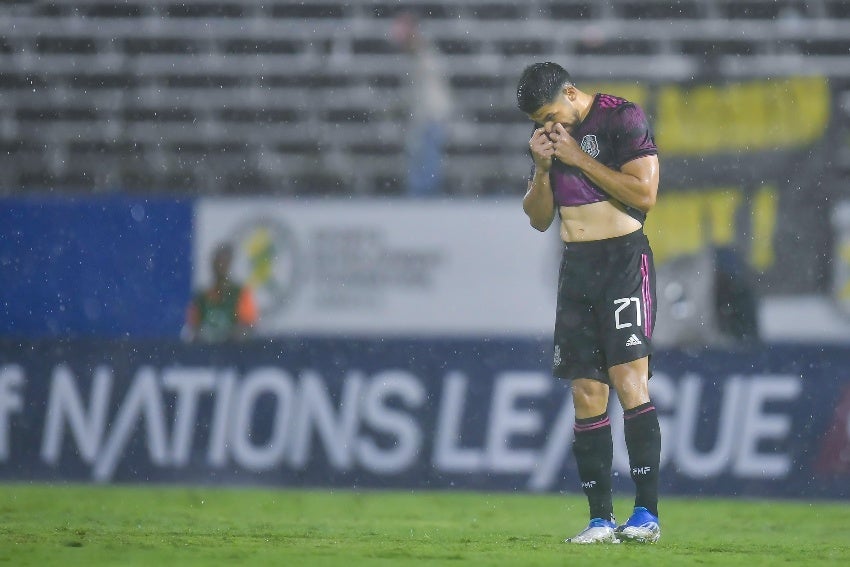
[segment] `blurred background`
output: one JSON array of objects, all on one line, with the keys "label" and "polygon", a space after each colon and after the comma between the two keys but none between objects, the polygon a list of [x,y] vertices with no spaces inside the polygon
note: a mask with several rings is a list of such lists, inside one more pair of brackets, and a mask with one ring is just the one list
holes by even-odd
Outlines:
[{"label": "blurred background", "polygon": [[[4,477],[206,479],[211,475],[201,455],[128,453],[127,469],[103,463],[98,440],[81,454],[72,448],[84,438],[57,430],[56,453],[31,454],[14,435],[40,443],[42,418],[59,427],[70,410],[47,403],[66,388],[97,400],[97,369],[108,365],[117,392],[136,392],[141,368],[204,367],[214,376],[193,392],[221,392],[225,367],[248,375],[259,364],[275,365],[287,373],[270,381],[286,409],[302,400],[305,369],[322,368],[325,411],[342,407],[350,370],[376,374],[392,361],[427,392],[419,403],[415,385],[390,395],[386,408],[422,417],[416,424],[440,424],[442,402],[464,392],[449,370],[462,368],[485,396],[496,395],[502,370],[526,369],[548,377],[558,245],[554,229],[542,235],[529,228],[520,206],[531,162],[526,148],[532,126],[515,105],[516,81],[527,63],[550,60],[567,67],[581,90],[619,95],[640,104],[649,115],[660,151],[662,177],[658,204],[646,222],[658,269],[658,397],[669,395],[670,423],[718,423],[726,403],[743,404],[739,419],[765,412],[744,449],[724,440],[722,427],[693,428],[693,445],[671,443],[672,486],[687,492],[701,476],[690,457],[713,446],[719,467],[710,480],[719,492],[752,480],[755,492],[811,491],[846,497],[850,463],[850,383],[843,373],[850,331],[850,4],[840,0],[525,0],[214,0],[188,3],[171,0],[11,0],[0,4],[0,358],[12,439],[6,446]],[[275,412],[260,404],[254,417],[273,463],[289,462],[286,472],[252,477],[253,482],[412,484],[456,481],[516,484],[524,463],[498,467],[483,457],[468,469],[411,446],[409,466],[386,476],[362,463],[342,466],[326,451],[300,461],[275,460]],[[528,441],[557,437],[558,406],[542,405],[543,425],[507,431]],[[556,473],[527,485],[537,490],[571,485],[572,465],[549,451]],[[686,416],[674,407],[695,375],[710,403]],[[496,423],[482,410],[469,413],[468,436],[485,439]],[[103,392],[106,411],[144,420],[151,415]],[[218,454],[219,479],[232,483],[246,467]],[[378,445],[388,451],[408,438],[385,427]],[[527,399],[559,385],[540,386],[517,394],[517,407],[536,407]],[[332,430],[304,418],[328,444]],[[160,376],[161,395],[177,395]],[[828,480],[812,481],[816,462]],[[734,380],[751,377],[743,390]]]}]

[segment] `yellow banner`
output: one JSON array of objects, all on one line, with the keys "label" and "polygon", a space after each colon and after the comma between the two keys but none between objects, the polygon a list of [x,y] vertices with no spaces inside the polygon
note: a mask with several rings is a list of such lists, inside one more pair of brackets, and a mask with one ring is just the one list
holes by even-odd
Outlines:
[{"label": "yellow banner", "polygon": [[[736,224],[739,208],[746,204],[741,188],[718,188],[702,188],[696,191],[666,191],[659,197],[657,205],[648,215],[645,230],[652,245],[655,259],[660,264],[679,255],[695,253],[707,245],[732,245],[742,242]],[[776,188],[771,186],[762,186],[750,199],[749,207],[751,240],[748,255],[748,263],[758,271],[764,271],[774,263],[773,237],[776,221],[778,198]]]},{"label": "yellow banner", "polygon": [[685,87],[678,85],[664,85],[657,94],[654,125],[657,144],[664,155],[701,155],[786,149],[808,145],[822,137],[829,121],[831,104],[829,84],[824,77],[799,77],[776,80],[764,80],[722,85],[703,85],[695,87]]}]

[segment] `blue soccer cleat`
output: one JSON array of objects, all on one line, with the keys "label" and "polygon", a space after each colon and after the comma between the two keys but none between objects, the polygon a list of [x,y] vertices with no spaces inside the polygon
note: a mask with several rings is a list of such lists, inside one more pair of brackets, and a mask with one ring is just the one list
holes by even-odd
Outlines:
[{"label": "blue soccer cleat", "polygon": [[612,521],[605,520],[601,518],[593,518],[586,528],[576,536],[565,540],[566,543],[584,544],[603,543],[619,543],[615,535],[616,524]]},{"label": "blue soccer cleat", "polygon": [[615,528],[615,537],[624,542],[647,543],[656,543],[660,537],[660,527],[658,517],[652,514],[645,507],[635,507],[633,513],[626,523]]}]

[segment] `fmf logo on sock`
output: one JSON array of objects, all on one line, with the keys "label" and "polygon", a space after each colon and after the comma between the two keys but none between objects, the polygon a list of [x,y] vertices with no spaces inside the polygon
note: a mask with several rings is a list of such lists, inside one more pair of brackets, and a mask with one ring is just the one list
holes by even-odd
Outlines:
[{"label": "fmf logo on sock", "polygon": [[634,475],[645,475],[650,473],[653,467],[647,466],[643,467],[636,467],[631,469],[631,473]]}]

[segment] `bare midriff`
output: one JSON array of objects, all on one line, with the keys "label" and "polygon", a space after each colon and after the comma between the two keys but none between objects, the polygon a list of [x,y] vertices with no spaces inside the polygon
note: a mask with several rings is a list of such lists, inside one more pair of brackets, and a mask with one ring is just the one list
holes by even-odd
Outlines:
[{"label": "bare midriff", "polygon": [[600,240],[626,235],[640,229],[642,225],[638,220],[628,214],[619,202],[611,200],[597,202],[579,206],[560,207],[560,214],[561,220],[560,233],[561,239],[565,242],[576,242]]}]

